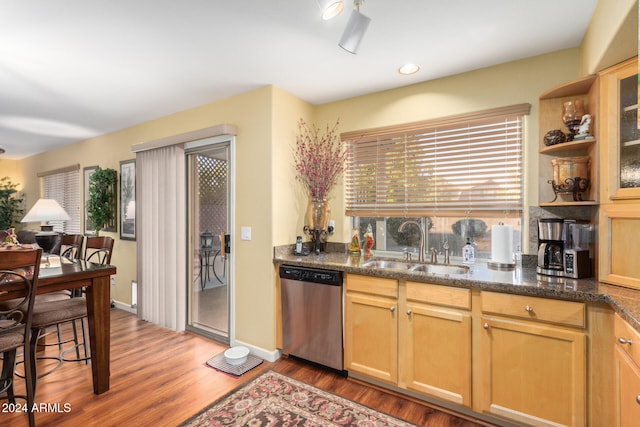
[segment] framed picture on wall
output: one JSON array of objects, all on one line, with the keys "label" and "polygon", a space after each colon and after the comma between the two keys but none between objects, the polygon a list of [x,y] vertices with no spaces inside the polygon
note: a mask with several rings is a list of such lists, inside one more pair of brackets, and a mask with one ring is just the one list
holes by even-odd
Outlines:
[{"label": "framed picture on wall", "polygon": [[120,162],[120,223],[120,238],[124,240],[136,240],[135,229],[135,225],[136,218],[135,213],[135,159]]},{"label": "framed picture on wall", "polygon": [[89,198],[89,180],[92,173],[96,171],[98,166],[92,166],[83,168],[83,201],[84,235],[91,235],[95,234],[95,230],[92,229],[88,219],[88,215],[87,206]]}]

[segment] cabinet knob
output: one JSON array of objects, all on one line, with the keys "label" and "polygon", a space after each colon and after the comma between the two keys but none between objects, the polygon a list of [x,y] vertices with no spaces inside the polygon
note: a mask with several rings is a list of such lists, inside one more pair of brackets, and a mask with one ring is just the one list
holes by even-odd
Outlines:
[{"label": "cabinet knob", "polygon": [[632,340],[623,338],[624,337],[620,337],[618,340],[619,343],[622,344],[627,344],[631,345],[633,342]]},{"label": "cabinet knob", "polygon": [[395,312],[395,308],[396,310],[395,306],[391,306],[390,309],[390,310],[392,313]]},{"label": "cabinet knob", "polygon": [[636,403],[640,404],[640,395],[639,395],[637,396],[636,397]]},{"label": "cabinet knob", "polygon": [[527,313],[532,313],[534,311],[532,307],[528,305],[525,307],[525,311],[529,312]]},{"label": "cabinet knob", "polygon": [[488,323],[484,323],[483,326],[484,329],[487,330],[489,329],[489,327]]},{"label": "cabinet knob", "polygon": [[408,309],[406,313],[406,314],[410,316],[412,314],[412,310],[410,309]]}]

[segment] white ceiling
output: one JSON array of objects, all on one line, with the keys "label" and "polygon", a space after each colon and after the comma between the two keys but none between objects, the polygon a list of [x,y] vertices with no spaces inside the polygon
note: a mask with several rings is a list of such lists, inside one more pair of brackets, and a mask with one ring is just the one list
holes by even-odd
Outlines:
[{"label": "white ceiling", "polygon": [[[2,158],[17,159],[272,84],[316,105],[377,91],[394,88],[580,45],[597,0],[365,0],[360,12],[372,19],[357,56],[344,51],[337,45],[352,8],[348,0],[342,14],[330,21],[322,21],[315,0],[3,0],[0,6],[0,145],[7,150]],[[422,69],[412,76],[399,76],[396,68],[407,62],[417,63]]]}]

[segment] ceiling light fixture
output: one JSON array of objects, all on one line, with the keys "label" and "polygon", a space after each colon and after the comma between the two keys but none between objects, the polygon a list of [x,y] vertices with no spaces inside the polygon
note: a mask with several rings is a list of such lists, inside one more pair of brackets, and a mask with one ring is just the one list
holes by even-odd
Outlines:
[{"label": "ceiling light fixture", "polygon": [[354,9],[351,14],[339,44],[340,47],[353,54],[356,54],[360,44],[371,20],[371,19],[360,13],[359,10],[363,0],[354,0]]},{"label": "ceiling light fixture", "polygon": [[398,70],[398,72],[403,75],[410,75],[416,73],[421,68],[417,65],[412,63],[408,63],[401,66]]},{"label": "ceiling light fixture", "polygon": [[331,19],[340,14],[343,9],[344,4],[342,0],[316,0],[316,4],[317,4],[321,12],[321,16],[323,20],[327,20]]}]

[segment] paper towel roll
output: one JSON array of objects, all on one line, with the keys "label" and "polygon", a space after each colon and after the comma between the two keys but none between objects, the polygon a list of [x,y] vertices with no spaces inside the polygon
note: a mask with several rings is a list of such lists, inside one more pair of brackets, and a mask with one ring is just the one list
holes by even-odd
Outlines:
[{"label": "paper towel roll", "polygon": [[491,232],[491,255],[492,253],[491,261],[501,263],[509,264],[513,262],[513,233],[512,226],[508,225],[493,225]]}]

